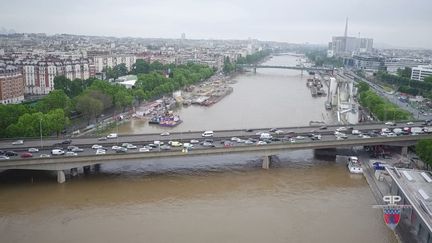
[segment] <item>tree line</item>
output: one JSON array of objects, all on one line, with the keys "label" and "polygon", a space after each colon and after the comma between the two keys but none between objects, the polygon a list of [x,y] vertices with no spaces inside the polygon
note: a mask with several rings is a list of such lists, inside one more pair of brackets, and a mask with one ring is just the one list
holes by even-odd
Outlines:
[{"label": "tree line", "polygon": [[245,57],[242,56],[238,57],[236,61],[231,61],[229,57],[224,57],[224,60],[223,71],[225,74],[229,74],[235,71],[236,69],[236,64],[255,64],[263,60],[263,59],[271,54],[271,50],[267,49],[266,50],[262,50],[245,56]]},{"label": "tree line", "polygon": [[407,120],[411,117],[410,113],[402,109],[383,98],[370,89],[368,84],[365,82],[360,82],[357,86],[358,89],[359,101],[362,106],[367,108],[368,110],[372,112],[375,117],[382,121],[394,121]]},{"label": "tree line", "polygon": [[375,77],[380,81],[398,87],[397,90],[400,92],[405,93],[416,96],[417,95],[421,95],[427,98],[432,98],[432,76],[427,77],[422,81],[414,80],[410,79],[410,75],[408,76],[409,69],[405,69],[400,71],[399,70],[399,75],[395,75],[382,71],[376,72]]}]

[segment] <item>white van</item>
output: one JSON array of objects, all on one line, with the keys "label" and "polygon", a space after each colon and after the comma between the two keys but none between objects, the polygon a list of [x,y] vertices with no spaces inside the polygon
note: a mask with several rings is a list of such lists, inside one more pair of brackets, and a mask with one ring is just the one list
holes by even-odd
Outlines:
[{"label": "white van", "polygon": [[206,132],[202,133],[202,137],[213,137],[214,134],[213,131],[204,131]]},{"label": "white van", "polygon": [[272,139],[272,135],[268,133],[261,133],[260,135],[260,139]]}]

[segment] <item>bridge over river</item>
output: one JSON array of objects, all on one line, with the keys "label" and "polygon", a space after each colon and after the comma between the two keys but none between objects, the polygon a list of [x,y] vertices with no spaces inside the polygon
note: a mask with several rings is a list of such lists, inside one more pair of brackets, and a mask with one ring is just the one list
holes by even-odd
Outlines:
[{"label": "bridge over river", "polygon": [[304,70],[311,72],[312,71],[320,71],[333,72],[334,70],[334,68],[324,67],[309,67],[301,65],[294,66],[290,66],[270,65],[263,65],[243,64],[237,64],[236,66],[240,68],[242,68],[253,69],[255,73],[257,68],[262,68],[281,69],[299,70],[303,71]]},{"label": "bridge over river", "polygon": [[[97,165],[109,162],[121,163],[125,161],[144,161],[149,159],[194,156],[205,156],[235,153],[246,153],[255,154],[263,157],[263,168],[269,169],[270,163],[270,157],[282,151],[305,149],[324,149],[346,147],[374,145],[385,145],[402,146],[405,154],[407,146],[415,144],[419,139],[432,139],[432,134],[412,135],[404,135],[393,137],[382,136],[374,137],[363,137],[347,133],[347,139],[338,139],[334,134],[338,126],[319,127],[314,125],[305,127],[292,127],[280,128],[278,133],[273,133],[274,141],[268,144],[259,145],[255,143],[251,144],[235,142],[230,146],[226,146],[223,142],[235,137],[245,140],[259,138],[259,133],[269,132],[269,128],[248,130],[235,130],[215,131],[212,138],[212,142],[207,144],[197,144],[186,152],[180,147],[164,150],[159,147],[147,152],[141,152],[137,149],[131,149],[124,153],[119,153],[106,147],[123,143],[133,143],[139,146],[147,145],[157,140],[166,143],[170,141],[190,142],[190,140],[205,140],[201,136],[201,132],[174,133],[169,136],[163,136],[156,134],[123,135],[116,139],[101,141],[94,137],[78,138],[73,140],[73,145],[82,147],[84,151],[75,156],[52,156],[48,158],[39,158],[36,152],[34,158],[14,158],[0,162],[0,170],[15,169],[44,170],[58,171],[58,182],[65,182],[64,170],[70,170],[74,173],[80,168],[87,168],[92,165]],[[39,147],[40,141],[36,140],[28,140],[22,145],[11,147],[10,141],[0,141],[0,149],[5,150],[26,151],[31,147]],[[365,133],[372,130],[378,130],[384,127],[395,127],[378,123],[374,124],[364,124],[351,127],[351,129],[359,130]],[[44,141],[45,145],[39,152],[49,154],[60,140],[51,139]],[[91,146],[97,143],[107,148],[106,154],[96,155]],[[311,133],[322,135],[320,140],[314,140],[310,138]],[[421,122],[416,122],[406,127],[420,126]],[[295,141],[290,141],[287,136],[295,138]]]}]

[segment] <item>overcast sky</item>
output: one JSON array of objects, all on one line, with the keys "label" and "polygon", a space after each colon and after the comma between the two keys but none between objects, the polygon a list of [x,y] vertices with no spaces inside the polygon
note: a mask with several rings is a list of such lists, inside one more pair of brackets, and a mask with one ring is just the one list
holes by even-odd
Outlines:
[{"label": "overcast sky", "polygon": [[180,38],[181,33],[185,33],[187,38],[244,39],[249,37],[261,40],[271,40],[298,43],[308,43],[327,44],[333,35],[344,35],[345,17],[349,17],[349,35],[373,38],[375,43],[383,43],[399,47],[415,47],[432,48],[432,0],[263,0],[259,1],[251,0],[146,0],[34,0],[30,1],[18,0],[0,0],[0,26],[20,32],[42,32],[50,34],[61,33],[113,36]]}]

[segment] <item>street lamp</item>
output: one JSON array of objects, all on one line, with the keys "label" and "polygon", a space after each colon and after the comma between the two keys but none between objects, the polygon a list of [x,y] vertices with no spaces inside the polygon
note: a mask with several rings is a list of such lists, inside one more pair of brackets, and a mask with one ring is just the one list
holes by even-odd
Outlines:
[{"label": "street lamp", "polygon": [[39,122],[40,120],[40,145],[41,149],[43,149],[43,145],[42,134],[42,118],[40,118]]}]

